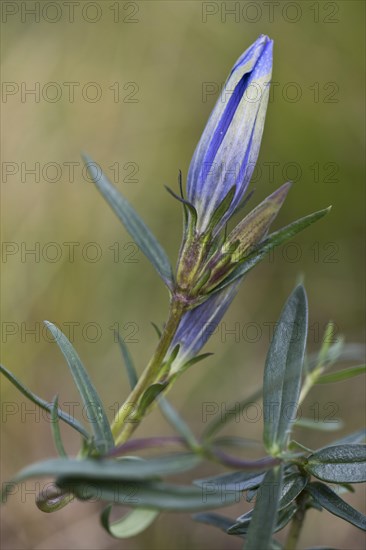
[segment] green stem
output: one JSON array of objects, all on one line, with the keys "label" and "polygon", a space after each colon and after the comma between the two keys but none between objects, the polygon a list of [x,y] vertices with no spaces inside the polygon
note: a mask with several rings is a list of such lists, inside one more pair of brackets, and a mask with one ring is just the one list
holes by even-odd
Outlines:
[{"label": "green stem", "polygon": [[129,418],[136,410],[139,400],[148,387],[155,382],[156,382],[160,374],[162,364],[171,343],[177,330],[183,314],[186,309],[185,304],[173,298],[170,307],[169,316],[155,352],[136,385],[116,415],[111,426],[112,433],[115,439],[115,444],[119,445],[125,442],[135,430],[139,424],[140,420]]},{"label": "green stem", "polygon": [[298,508],[291,523],[290,529],[284,546],[284,550],[296,550],[306,513],[306,505],[307,495],[304,493],[300,493],[296,500],[298,505]]}]

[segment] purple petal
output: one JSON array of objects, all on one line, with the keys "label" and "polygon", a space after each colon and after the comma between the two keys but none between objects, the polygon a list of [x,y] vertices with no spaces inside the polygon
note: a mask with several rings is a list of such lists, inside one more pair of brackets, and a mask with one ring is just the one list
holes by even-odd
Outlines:
[{"label": "purple petal", "polygon": [[269,93],[269,83],[271,76],[273,43],[267,36],[261,36],[236,62],[225,85],[224,89],[212,112],[192,159],[188,173],[187,186],[188,199],[193,203],[198,212],[198,229],[201,233],[206,229],[214,211],[232,187],[236,185],[236,192],[230,208],[217,230],[223,226],[243,197],[252,175],[259,151]]}]

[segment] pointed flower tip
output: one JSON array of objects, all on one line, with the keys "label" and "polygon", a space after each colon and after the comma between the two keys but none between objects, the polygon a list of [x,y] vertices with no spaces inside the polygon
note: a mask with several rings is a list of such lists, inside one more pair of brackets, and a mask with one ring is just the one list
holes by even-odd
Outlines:
[{"label": "pointed flower tip", "polygon": [[282,205],[292,185],[292,182],[288,182],[284,184],[269,196],[267,199],[279,205]]},{"label": "pointed flower tip", "polygon": [[221,230],[243,198],[251,178],[258,155],[269,97],[269,86],[271,78],[273,41],[267,35],[262,35],[242,54],[234,65],[226,82],[224,90],[216,104],[194,153],[188,172],[187,183],[187,194],[190,201],[196,207],[198,214],[197,230],[202,234],[209,227],[212,216],[234,184],[236,185],[236,192],[233,201],[217,227],[217,231]]},{"label": "pointed flower tip", "polygon": [[260,68],[260,74],[265,74],[270,73],[272,68],[273,46],[273,41],[267,35],[260,35],[258,39],[241,55],[235,64],[230,74],[232,74],[241,67],[248,64],[249,71],[256,69],[256,73]]}]

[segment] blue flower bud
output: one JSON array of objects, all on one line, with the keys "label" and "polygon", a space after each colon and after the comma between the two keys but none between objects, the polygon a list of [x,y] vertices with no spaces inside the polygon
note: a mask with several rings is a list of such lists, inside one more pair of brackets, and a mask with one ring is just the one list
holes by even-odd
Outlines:
[{"label": "blue flower bud", "polygon": [[269,84],[271,79],[273,42],[266,36],[262,35],[252,45],[236,62],[227,80],[221,95],[213,110],[193,156],[189,169],[187,183],[187,195],[197,212],[197,232],[203,234],[210,225],[210,221],[214,213],[232,188],[236,189],[230,205],[215,228],[215,233],[222,229],[242,199],[251,178],[259,152],[269,94]]},{"label": "blue flower bud", "polygon": [[215,332],[219,323],[230,305],[236,294],[241,281],[239,280],[220,291],[210,296],[207,301],[197,307],[186,312],[183,317],[170,348],[168,355],[172,352],[176,345],[179,344],[180,348],[177,358],[174,361],[169,374],[172,376],[179,372],[189,360],[195,357],[208,340]]}]

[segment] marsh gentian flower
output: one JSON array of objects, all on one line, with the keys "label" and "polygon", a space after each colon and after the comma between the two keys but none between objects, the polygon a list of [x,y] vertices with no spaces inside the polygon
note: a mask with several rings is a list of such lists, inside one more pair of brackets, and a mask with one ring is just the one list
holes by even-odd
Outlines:
[{"label": "marsh gentian flower", "polygon": [[222,228],[243,197],[251,178],[259,152],[269,95],[269,88],[272,71],[272,60],[273,42],[266,36],[261,35],[252,45],[236,62],[227,80],[220,97],[213,110],[193,156],[189,169],[187,181],[187,195],[197,212],[197,230],[200,234],[206,231],[214,213],[231,189],[235,187],[235,193],[228,209],[215,228],[216,232]]},{"label": "marsh gentian flower", "polygon": [[229,76],[222,93],[211,115],[193,156],[188,173],[186,211],[186,228],[178,262],[176,295],[187,303],[189,309],[185,312],[170,349],[179,344],[180,350],[170,374],[177,372],[192,358],[196,355],[216,328],[236,294],[241,278],[219,291],[213,292],[265,236],[282,205],[289,189],[289,184],[285,184],[251,211],[228,235],[220,236],[225,225],[241,203],[251,178],[259,152],[268,100],[272,66],[273,43],[267,36],[261,36],[236,62]]}]

